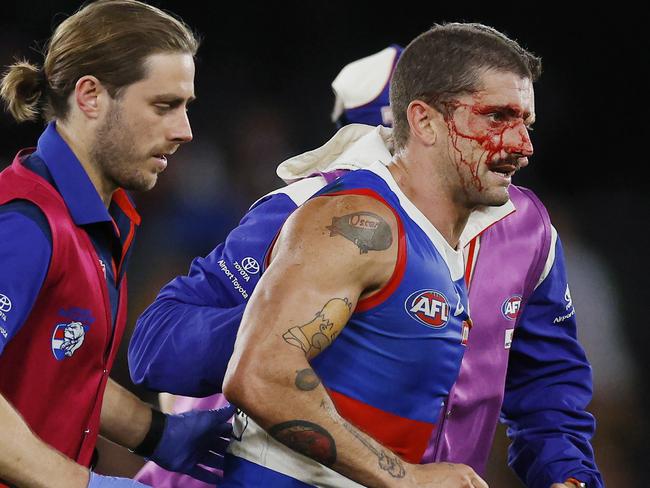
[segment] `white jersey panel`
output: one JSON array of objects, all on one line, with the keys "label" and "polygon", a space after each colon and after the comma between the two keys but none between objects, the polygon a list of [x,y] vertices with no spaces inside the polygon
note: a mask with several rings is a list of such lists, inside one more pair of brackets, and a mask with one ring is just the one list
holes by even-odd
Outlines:
[{"label": "white jersey panel", "polygon": [[302,455],[282,444],[272,437],[244,413],[240,412],[235,417],[233,424],[233,440],[229,443],[228,452],[231,454],[303,482],[322,488],[363,488],[363,486],[345,477],[308,457]]}]

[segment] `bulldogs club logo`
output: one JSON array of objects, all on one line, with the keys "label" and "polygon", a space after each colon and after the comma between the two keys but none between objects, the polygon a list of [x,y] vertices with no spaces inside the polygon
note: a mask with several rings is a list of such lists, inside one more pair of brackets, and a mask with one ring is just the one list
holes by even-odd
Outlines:
[{"label": "bulldogs club logo", "polygon": [[509,320],[513,321],[517,318],[520,311],[521,304],[522,298],[520,295],[513,295],[504,301],[501,311],[504,317]]},{"label": "bulldogs club logo", "polygon": [[61,323],[56,325],[53,332],[51,343],[53,355],[59,361],[72,356],[83,344],[88,327],[79,322],[74,321],[69,323]]},{"label": "bulldogs club logo", "polygon": [[446,326],[449,320],[450,312],[450,305],[445,295],[438,291],[434,290],[424,290],[415,292],[408,297],[405,303],[405,307],[409,315],[428,327],[437,328],[442,328]]}]

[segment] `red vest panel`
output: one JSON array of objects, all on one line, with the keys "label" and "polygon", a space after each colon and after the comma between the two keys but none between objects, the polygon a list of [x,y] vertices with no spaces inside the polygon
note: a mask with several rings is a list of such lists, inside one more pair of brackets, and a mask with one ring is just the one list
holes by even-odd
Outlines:
[{"label": "red vest panel", "polygon": [[79,463],[87,466],[90,462],[98,434],[102,401],[107,380],[124,331],[126,320],[126,277],[122,279],[115,331],[111,324],[109,295],[105,278],[98,256],[87,233],[75,224],[60,194],[45,180],[22,165],[19,158],[25,153],[19,153],[11,166],[0,174],[0,205],[20,198],[32,202],[40,208],[48,220],[52,235],[52,257],[46,278],[28,318],[0,356],[0,391],[19,412],[33,431],[47,443]]}]

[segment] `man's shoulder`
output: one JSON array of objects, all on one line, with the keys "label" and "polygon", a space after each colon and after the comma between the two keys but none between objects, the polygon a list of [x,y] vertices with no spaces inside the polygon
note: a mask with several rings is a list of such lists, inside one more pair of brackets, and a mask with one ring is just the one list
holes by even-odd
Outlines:
[{"label": "man's shoulder", "polygon": [[48,220],[42,210],[34,203],[29,200],[16,200],[0,205],[0,220],[2,223],[2,230],[6,233],[14,233],[18,232],[23,233],[27,229],[32,229],[35,225],[45,236],[50,243],[52,239],[50,227]]},{"label": "man's shoulder", "polygon": [[[397,244],[399,231],[396,218],[392,212],[384,203],[365,195],[349,194],[323,195],[310,199],[293,213],[280,233],[275,250],[281,248],[288,250],[294,260],[313,263],[317,266],[325,266],[328,273],[344,268],[352,275],[357,271],[374,283],[378,274],[383,281],[384,265],[392,271],[396,257]],[[373,269],[372,273],[367,271]]]}]

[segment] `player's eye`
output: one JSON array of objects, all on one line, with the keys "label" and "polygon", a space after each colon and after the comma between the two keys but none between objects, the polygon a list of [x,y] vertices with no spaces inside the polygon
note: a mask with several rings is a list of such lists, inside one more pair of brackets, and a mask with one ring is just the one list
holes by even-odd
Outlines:
[{"label": "player's eye", "polygon": [[492,121],[495,122],[502,122],[506,120],[506,114],[502,112],[492,112],[485,115]]}]

